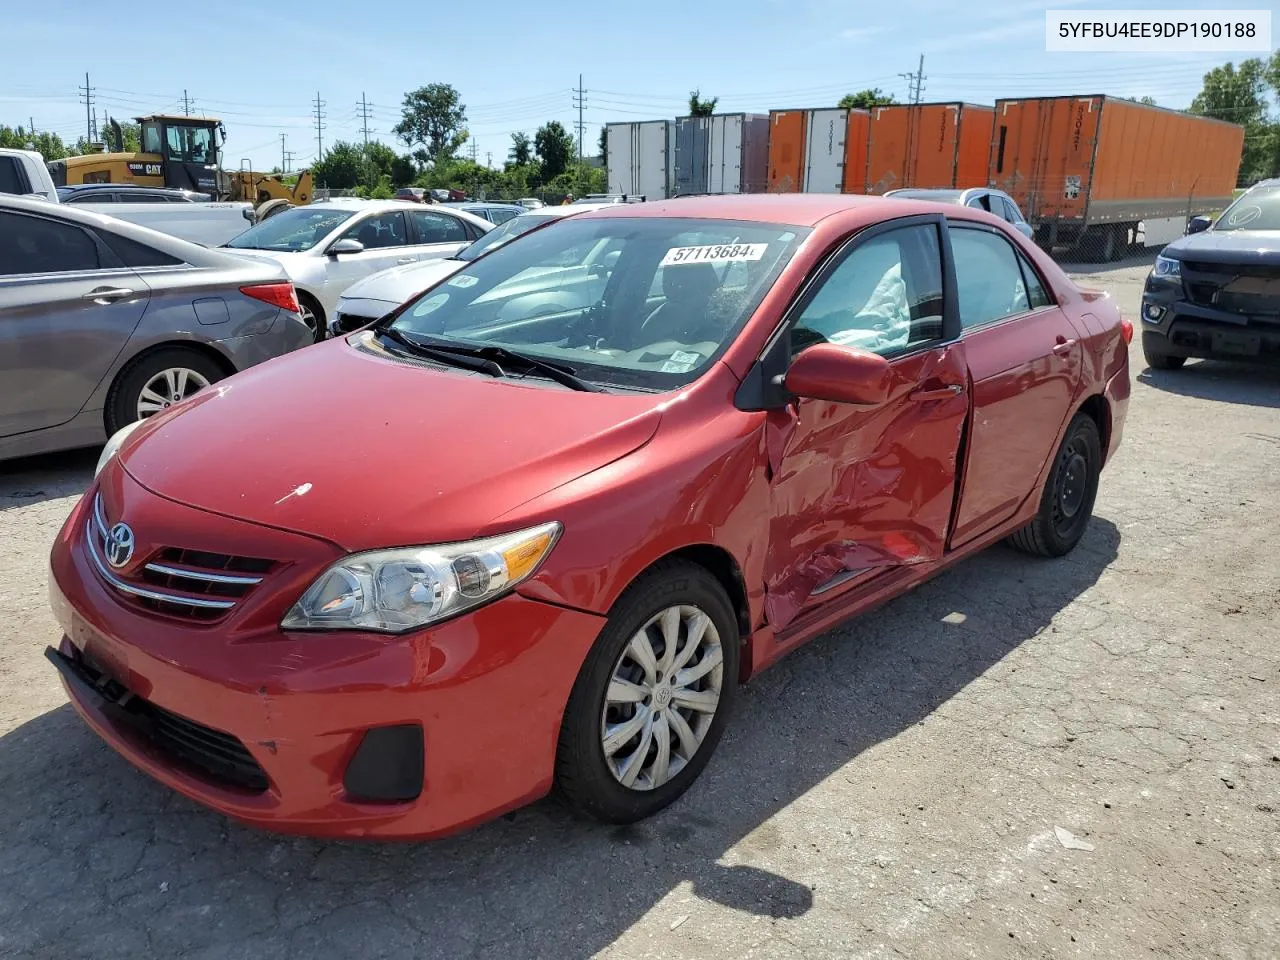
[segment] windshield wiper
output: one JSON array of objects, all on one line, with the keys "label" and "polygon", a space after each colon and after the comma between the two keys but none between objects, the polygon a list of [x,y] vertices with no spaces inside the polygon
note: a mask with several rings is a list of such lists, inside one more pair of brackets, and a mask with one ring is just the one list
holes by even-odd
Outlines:
[{"label": "windshield wiper", "polygon": [[601,387],[576,376],[572,368],[513,351],[506,347],[495,345],[471,346],[433,342],[430,349],[460,356],[482,358],[494,364],[519,365],[540,373],[548,379],[577,391],[590,392],[607,392]]},{"label": "windshield wiper", "polygon": [[447,365],[489,374],[496,377],[507,377],[506,373],[499,364],[491,359],[472,359],[465,355],[461,355],[442,350],[431,344],[424,343],[406,334],[391,325],[378,331],[383,336],[407,348],[415,355]]}]

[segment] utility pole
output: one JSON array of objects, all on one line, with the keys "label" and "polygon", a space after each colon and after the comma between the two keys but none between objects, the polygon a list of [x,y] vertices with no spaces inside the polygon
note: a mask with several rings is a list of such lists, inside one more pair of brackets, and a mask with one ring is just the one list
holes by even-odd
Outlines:
[{"label": "utility pole", "polygon": [[34,136],[36,132],[33,117],[29,115],[29,135]]},{"label": "utility pole", "polygon": [[365,96],[362,92],[362,97],[358,107],[363,124],[362,129],[365,147],[367,148],[369,139],[369,128],[368,124],[369,118],[369,105],[366,100]]},{"label": "utility pole", "polygon": [[924,53],[920,57],[917,71],[908,73],[899,73],[898,75],[908,80],[908,87],[909,93],[908,102],[913,105],[921,103],[924,86],[923,82],[926,78],[923,73]]},{"label": "utility pole", "polygon": [[93,109],[92,122],[92,132],[91,139],[96,142],[98,138],[98,128],[96,118],[96,105]]},{"label": "utility pole", "polygon": [[365,171],[365,179],[366,183],[372,179],[372,168],[369,160],[368,149],[369,137],[369,112],[370,106],[367,102],[366,95],[362,92],[361,100],[358,106],[361,116],[364,147],[363,155]]},{"label": "utility pole", "polygon": [[285,158],[284,173],[288,173],[291,172],[292,162],[296,154],[294,151],[286,151]]},{"label": "utility pole", "polygon": [[94,138],[92,112],[93,94],[93,89],[90,85],[90,81],[88,72],[85,73],[85,84],[83,88],[79,88],[86,108],[86,139],[91,142]]},{"label": "utility pole", "polygon": [[317,161],[323,160],[323,121],[326,115],[322,113],[322,108],[328,103],[321,100],[319,91],[317,91],[314,108],[314,115],[316,128],[317,144],[317,152],[316,157]]},{"label": "utility pole", "polygon": [[487,150],[486,155],[486,166],[492,168],[492,152]]},{"label": "utility pole", "polygon": [[286,149],[286,134],[282,133],[280,135],[282,155],[282,163],[281,167],[282,173],[287,171],[288,155]]},{"label": "utility pole", "polygon": [[473,137],[470,141],[470,156],[473,163],[478,163],[478,144]]},{"label": "utility pole", "polygon": [[190,106],[191,106],[190,99],[188,95],[188,91],[184,88],[183,97],[184,115],[189,116],[191,115]]},{"label": "utility pole", "polygon": [[583,112],[586,104],[585,91],[583,87],[583,78],[580,73],[578,86],[574,91],[573,105],[578,111],[577,133],[578,147],[578,161],[580,167],[583,161],[583,147],[584,125]]}]

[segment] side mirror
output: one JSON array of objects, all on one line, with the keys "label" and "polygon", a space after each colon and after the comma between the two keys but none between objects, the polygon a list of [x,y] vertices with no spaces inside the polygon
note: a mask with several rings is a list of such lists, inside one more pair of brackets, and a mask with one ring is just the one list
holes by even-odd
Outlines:
[{"label": "side mirror", "polygon": [[1022,235],[1028,239],[1033,239],[1034,235],[1034,231],[1030,224],[1029,224],[1024,221],[1015,222],[1015,227]]},{"label": "side mirror", "polygon": [[1211,217],[1200,215],[1191,218],[1188,223],[1186,232],[1188,235],[1203,232],[1211,226],[1212,222]]},{"label": "side mirror", "polygon": [[363,244],[359,241],[351,238],[345,238],[337,241],[329,247],[327,252],[329,256],[336,256],[342,254],[353,254],[362,252],[365,248]]},{"label": "side mirror", "polygon": [[888,360],[863,349],[828,343],[819,343],[805,349],[795,357],[783,378],[783,388],[798,397],[869,406],[881,404],[888,398],[891,374]]}]

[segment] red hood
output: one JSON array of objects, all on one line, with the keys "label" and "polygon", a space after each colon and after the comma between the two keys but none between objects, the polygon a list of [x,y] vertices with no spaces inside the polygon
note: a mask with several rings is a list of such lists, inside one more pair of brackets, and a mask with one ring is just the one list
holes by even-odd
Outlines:
[{"label": "red hood", "polygon": [[623,457],[648,442],[661,420],[656,396],[572,392],[540,381],[531,386],[481,375],[434,370],[368,355],[338,339],[261,364],[218,384],[138,431],[121,453],[121,465],[143,486],[169,499],[217,513],[328,539],[349,551],[467,539],[489,532],[485,526],[528,500]]}]

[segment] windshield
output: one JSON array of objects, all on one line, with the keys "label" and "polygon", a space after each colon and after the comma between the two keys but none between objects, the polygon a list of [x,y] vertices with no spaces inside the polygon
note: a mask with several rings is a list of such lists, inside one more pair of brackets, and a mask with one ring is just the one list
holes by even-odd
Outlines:
[{"label": "windshield", "polygon": [[165,155],[168,160],[206,164],[215,164],[216,160],[213,128],[206,126],[186,126],[170,124],[166,126],[166,148]]},{"label": "windshield", "polygon": [[494,228],[457,254],[455,259],[471,261],[486,253],[535,228],[559,217],[552,215],[521,214],[509,219],[501,225]]},{"label": "windshield", "polygon": [[673,389],[695,380],[728,347],[809,230],[785,225],[678,218],[574,218],[504,246],[411,301],[391,324],[399,331],[432,341],[502,347],[568,366],[583,379],[644,389]]},{"label": "windshield", "polygon": [[228,242],[225,247],[285,252],[300,252],[312,249],[339,225],[352,217],[356,211],[312,207],[290,208],[274,215],[249,229]]},{"label": "windshield", "polygon": [[1253,230],[1280,230],[1280,185],[1253,189],[1239,198],[1227,209],[1213,226],[1214,231]]}]

